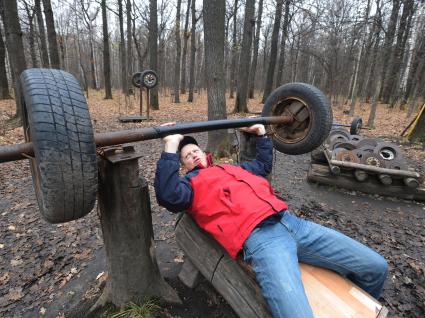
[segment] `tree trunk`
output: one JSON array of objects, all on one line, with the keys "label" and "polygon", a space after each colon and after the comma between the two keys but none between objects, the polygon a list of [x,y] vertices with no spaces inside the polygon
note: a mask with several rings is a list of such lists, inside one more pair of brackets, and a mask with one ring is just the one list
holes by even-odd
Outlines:
[{"label": "tree trunk", "polygon": [[44,20],[42,14],[40,0],[35,0],[35,12],[36,14],[39,33],[41,46],[41,59],[42,63],[41,63],[44,68],[49,68],[50,66],[48,53],[46,41],[45,29],[44,24]]},{"label": "tree trunk", "polygon": [[106,4],[106,0],[102,0],[101,5],[102,11],[103,33],[103,62],[105,89],[105,99],[112,99],[111,76],[110,52],[109,47],[109,39],[108,26],[107,17]]},{"label": "tree trunk", "polygon": [[187,9],[185,17],[184,38],[183,37],[184,43],[183,48],[182,63],[181,86],[181,94],[186,94],[186,74],[187,54],[187,43],[190,36],[188,32],[188,24],[189,20],[190,6],[191,0],[188,0],[187,5]]},{"label": "tree trunk", "polygon": [[119,46],[120,60],[121,80],[121,85],[123,94],[127,96],[129,92],[128,89],[127,73],[126,52],[125,44],[124,29],[123,25],[124,23],[123,13],[122,0],[118,0],[118,15],[119,21],[120,39]]},{"label": "tree trunk", "polygon": [[35,41],[34,22],[33,24],[34,16],[34,9],[29,7],[28,3],[25,1],[23,1],[25,9],[27,16],[29,28],[29,32],[28,39],[29,43],[30,55],[33,69],[34,68],[38,68],[38,64],[36,56],[35,47]]},{"label": "tree trunk", "polygon": [[133,70],[132,65],[133,60],[132,47],[132,26],[131,9],[132,11],[131,4],[131,0],[127,0],[126,4],[127,28],[127,47],[126,54],[127,52],[126,65],[127,65],[126,70],[127,74],[126,78],[127,84],[128,89],[130,89]]},{"label": "tree trunk", "polygon": [[[226,119],[225,82],[223,64],[224,66],[224,37],[225,17],[225,0],[218,0],[214,1],[208,0],[203,0],[203,7],[204,32],[205,44],[205,73],[209,75],[206,77],[208,101],[208,120],[222,119]],[[230,148],[229,138],[227,130],[208,131],[208,141],[207,150],[219,156],[228,155]]]},{"label": "tree trunk", "polygon": [[368,0],[365,15],[365,20],[364,24],[362,28],[362,33],[360,36],[360,40],[361,42],[357,58],[355,62],[356,63],[354,76],[352,92],[351,99],[351,103],[349,112],[349,116],[354,116],[357,97],[358,91],[358,75],[363,49],[365,45],[366,30],[366,23],[368,23],[369,13],[370,4],[370,0]]},{"label": "tree trunk", "polygon": [[367,124],[368,127],[374,127],[374,122],[376,114],[377,105],[379,97],[379,93],[381,89],[382,83],[382,81],[379,81],[377,84],[374,95],[372,100],[371,107]]},{"label": "tree trunk", "polygon": [[237,46],[237,18],[238,0],[235,0],[234,4],[233,17],[233,32],[232,39],[233,37],[232,50],[232,58],[230,72],[230,88],[229,98],[234,98],[234,92],[236,84],[236,73],[237,55],[238,51]]},{"label": "tree trunk", "polygon": [[[10,94],[7,76],[6,69],[6,49],[5,44],[3,40],[3,36],[0,27],[0,99],[10,99],[12,98]],[[0,9],[1,11],[2,4],[0,1]]]},{"label": "tree trunk", "polygon": [[383,58],[382,60],[386,63],[386,67],[383,68],[381,78],[382,81],[380,94],[379,95],[381,100],[383,94],[383,90],[386,85],[387,77],[387,73],[389,68],[391,64],[390,60],[393,52],[392,45],[394,38],[398,17],[400,6],[400,0],[393,0],[393,5],[389,23],[387,31],[385,36],[385,40],[383,50]]},{"label": "tree trunk", "polygon": [[55,69],[60,69],[60,64],[59,53],[55,28],[53,13],[50,0],[43,0],[43,4],[45,17],[48,36],[49,49],[50,57],[51,67]]},{"label": "tree trunk", "polygon": [[99,191],[98,198],[100,213],[100,218],[107,257],[108,273],[108,279],[102,295],[94,307],[101,306],[107,302],[111,302],[118,307],[122,307],[132,301],[137,302],[150,297],[159,297],[173,303],[181,303],[177,293],[165,281],[161,275],[156,261],[153,234],[150,199],[146,181],[139,178],[139,167],[137,158],[133,157],[124,161],[113,163],[104,158],[100,159],[99,176]]},{"label": "tree trunk", "polygon": [[407,38],[410,33],[411,23],[414,12],[414,0],[403,0],[403,9],[399,25],[397,32],[396,44],[393,51],[392,62],[389,66],[388,71],[387,79],[383,90],[382,97],[384,103],[389,103],[391,98],[397,95],[398,90],[399,76],[403,60]]},{"label": "tree trunk", "polygon": [[266,78],[264,91],[262,101],[264,103],[266,99],[272,91],[273,85],[273,81],[276,63],[277,51],[279,32],[281,21],[282,10],[283,4],[283,0],[277,0],[276,10],[272,35],[270,57],[268,65]]},{"label": "tree trunk", "polygon": [[[373,48],[373,54],[372,58],[371,65],[367,78],[365,82],[366,86],[365,91],[365,101],[368,103],[372,95],[372,92],[374,85],[371,83],[376,82],[372,79],[376,76],[375,74],[377,59],[379,52],[380,35],[381,29],[382,17],[379,10],[376,14],[374,24],[374,31],[375,29],[374,36],[375,40]],[[380,8],[379,1],[381,0],[376,0],[376,6]]]},{"label": "tree trunk", "polygon": [[[180,100],[179,96],[180,92],[179,88],[180,82],[180,75],[181,53],[181,47],[180,26],[180,18],[181,4],[181,0],[177,0],[176,21],[175,28],[176,50],[175,66],[174,71],[175,69],[174,76],[174,102],[176,103],[180,103]],[[183,95],[183,90],[182,93]]]},{"label": "tree trunk", "polygon": [[259,43],[261,27],[262,19],[263,4],[263,0],[260,0],[258,6],[257,23],[254,42],[254,49],[252,62],[250,70],[249,85],[249,91],[248,95],[250,99],[254,98],[254,94],[256,78],[257,61],[258,57]]},{"label": "tree trunk", "polygon": [[[149,23],[149,35],[148,39],[149,51],[149,64],[151,70],[158,71],[158,33],[157,0],[150,0],[149,5],[150,16]],[[159,109],[158,90],[158,86],[151,90],[150,95],[150,104],[152,109],[157,110]]]},{"label": "tree trunk", "polygon": [[91,27],[90,26],[89,32],[89,36],[90,42],[89,40],[90,52],[90,69],[91,85],[92,89],[97,89],[96,71],[95,66],[96,68],[96,63],[95,59],[94,48],[93,31]]},{"label": "tree trunk", "polygon": [[245,10],[244,25],[241,54],[239,63],[238,72],[237,93],[234,112],[237,113],[241,112],[248,113],[249,111],[247,105],[247,99],[249,75],[249,70],[251,59],[252,30],[255,22],[254,18],[255,4],[255,0],[246,0]]},{"label": "tree trunk", "polygon": [[282,84],[282,80],[284,68],[285,60],[285,46],[287,39],[288,35],[289,18],[290,4],[291,0],[285,0],[285,11],[282,29],[282,33],[281,46],[279,60],[276,77],[276,86],[278,86]]},{"label": "tree trunk", "polygon": [[[20,26],[18,13],[16,0],[0,0],[2,5],[1,9],[4,23],[6,32],[6,45],[14,79],[17,81],[20,75],[27,67],[24,52],[23,42],[22,38],[23,34]],[[20,106],[20,97],[16,89],[17,89],[14,82],[16,102],[16,113],[14,117],[17,123],[21,123],[22,115],[22,110]]]},{"label": "tree trunk", "polygon": [[191,51],[190,60],[189,81],[189,87],[188,102],[193,102],[193,97],[195,82],[195,67],[196,45],[196,22],[197,22],[196,18],[195,1],[197,0],[192,0],[191,5]]},{"label": "tree trunk", "polygon": [[[412,92],[413,88],[415,85],[414,78],[416,77],[416,73],[421,60],[425,59],[425,33],[424,35],[425,28],[424,24],[421,29],[418,25],[418,29],[416,30],[417,36],[412,53],[412,57],[410,63],[409,72],[406,83],[406,88],[405,93],[403,99],[403,104],[407,103],[407,101]],[[420,25],[420,23],[417,24]]]}]

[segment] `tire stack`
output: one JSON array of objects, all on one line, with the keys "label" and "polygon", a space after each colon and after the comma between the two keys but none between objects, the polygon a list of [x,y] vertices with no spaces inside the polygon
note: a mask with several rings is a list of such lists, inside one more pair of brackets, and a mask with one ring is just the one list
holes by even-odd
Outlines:
[{"label": "tire stack", "polygon": [[[368,166],[372,166],[380,168],[409,171],[408,164],[400,148],[393,143],[377,138],[365,138],[359,135],[352,134],[346,129],[340,127],[332,130],[322,146],[312,152],[312,162],[328,163],[328,159]],[[360,165],[358,168],[346,167],[339,167],[348,172],[352,172],[357,181],[363,182],[371,178],[377,178],[383,185],[399,184],[403,184],[403,178],[390,174],[374,172],[362,169]],[[417,187],[418,183],[414,182],[413,187]],[[325,152],[329,155],[327,159]]]}]

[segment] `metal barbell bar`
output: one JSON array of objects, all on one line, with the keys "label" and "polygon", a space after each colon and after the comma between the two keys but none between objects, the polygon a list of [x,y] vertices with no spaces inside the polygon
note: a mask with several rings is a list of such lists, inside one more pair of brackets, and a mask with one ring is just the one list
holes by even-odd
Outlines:
[{"label": "metal barbell bar", "polygon": [[[170,126],[161,126],[127,130],[123,130],[111,132],[99,133],[94,134],[95,143],[97,147],[101,147],[161,138],[171,134],[184,134],[202,132],[220,129],[236,128],[249,126],[254,124],[273,125],[283,125],[292,123],[295,119],[290,116],[275,116],[273,117],[261,117],[253,118],[231,119],[216,120],[177,124]],[[32,142],[29,142],[20,144],[0,146],[0,163],[26,159],[30,158],[34,156],[33,146]]]}]

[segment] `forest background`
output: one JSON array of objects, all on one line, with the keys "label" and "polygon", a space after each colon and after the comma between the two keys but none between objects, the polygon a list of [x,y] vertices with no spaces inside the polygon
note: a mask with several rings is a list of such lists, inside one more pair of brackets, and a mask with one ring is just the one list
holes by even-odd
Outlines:
[{"label": "forest background", "polygon": [[[135,72],[150,68],[159,74],[160,84],[151,94],[152,109],[159,109],[158,94],[172,94],[174,103],[179,103],[183,98],[190,103],[194,100],[194,92],[200,92],[208,86],[208,78],[220,83],[209,103],[209,119],[226,118],[224,93],[235,99],[234,112],[248,112],[247,99],[259,93],[263,102],[274,88],[288,82],[305,82],[317,86],[330,97],[334,106],[349,105],[349,115],[356,115],[356,105],[370,104],[368,125],[373,127],[377,102],[405,110],[407,117],[412,116],[423,103],[424,93],[425,30],[424,0],[346,0],[328,1],[258,0],[208,1],[213,19],[203,17],[203,3],[198,0],[149,1],[121,0],[1,0],[0,5],[0,99],[13,98],[16,79],[24,69],[32,67],[60,68],[74,74],[88,94],[90,88],[105,91],[105,98],[112,98],[112,89],[118,89],[125,95],[132,94],[131,76]],[[216,48],[222,60],[214,60],[209,66],[206,57]],[[206,43],[204,34],[209,27],[212,31],[212,43]],[[19,124],[20,109],[16,109],[16,119]]]}]

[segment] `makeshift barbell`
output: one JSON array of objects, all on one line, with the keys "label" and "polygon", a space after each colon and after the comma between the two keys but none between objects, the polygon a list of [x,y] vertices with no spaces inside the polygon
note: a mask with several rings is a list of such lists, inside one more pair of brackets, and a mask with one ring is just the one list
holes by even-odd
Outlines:
[{"label": "makeshift barbell", "polygon": [[34,186],[41,214],[48,222],[59,223],[74,220],[84,216],[93,209],[97,192],[97,169],[96,147],[160,138],[170,134],[179,133],[183,134],[220,129],[243,127],[258,123],[267,125],[276,150],[289,154],[301,154],[311,151],[322,143],[329,133],[332,123],[332,113],[329,101],[321,91],[310,85],[302,83],[293,83],[281,86],[272,92],[266,100],[262,113],[263,117],[190,123],[171,126],[165,126],[94,134],[86,100],[77,80],[70,74],[61,70],[43,69],[28,69],[21,74],[18,85],[17,104],[23,111],[24,134],[27,143],[0,147],[0,162],[29,158]]}]

